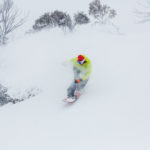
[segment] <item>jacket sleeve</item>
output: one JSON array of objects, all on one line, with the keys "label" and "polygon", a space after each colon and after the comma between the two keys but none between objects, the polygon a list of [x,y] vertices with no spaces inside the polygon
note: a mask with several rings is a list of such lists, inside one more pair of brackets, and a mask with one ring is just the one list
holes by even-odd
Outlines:
[{"label": "jacket sleeve", "polygon": [[86,73],[83,75],[82,80],[84,80],[88,79],[91,73],[92,67],[91,69],[91,64],[88,64]]}]

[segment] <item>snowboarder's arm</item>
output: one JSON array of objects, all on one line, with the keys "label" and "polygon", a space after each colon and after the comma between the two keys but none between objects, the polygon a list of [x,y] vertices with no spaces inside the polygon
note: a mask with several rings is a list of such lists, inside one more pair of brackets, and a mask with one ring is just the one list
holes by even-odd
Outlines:
[{"label": "snowboarder's arm", "polygon": [[85,74],[86,75],[83,75],[82,79],[84,80],[88,79],[91,73],[91,64],[88,64],[87,71]]}]

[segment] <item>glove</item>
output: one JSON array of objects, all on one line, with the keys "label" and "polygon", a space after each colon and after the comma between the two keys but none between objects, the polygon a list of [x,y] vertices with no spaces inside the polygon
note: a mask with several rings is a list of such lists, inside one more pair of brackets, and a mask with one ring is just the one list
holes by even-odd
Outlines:
[{"label": "glove", "polygon": [[82,79],[79,79],[75,80],[75,83],[79,83],[83,80]]}]

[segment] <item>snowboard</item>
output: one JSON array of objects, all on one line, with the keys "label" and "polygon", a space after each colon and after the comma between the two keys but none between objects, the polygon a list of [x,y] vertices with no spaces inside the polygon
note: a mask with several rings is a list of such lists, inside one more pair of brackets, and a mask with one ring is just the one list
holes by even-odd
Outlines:
[{"label": "snowboard", "polygon": [[81,93],[77,91],[76,90],[74,94],[75,96],[73,99],[72,97],[66,98],[63,100],[64,102],[73,103],[79,99],[82,94],[83,93]]}]

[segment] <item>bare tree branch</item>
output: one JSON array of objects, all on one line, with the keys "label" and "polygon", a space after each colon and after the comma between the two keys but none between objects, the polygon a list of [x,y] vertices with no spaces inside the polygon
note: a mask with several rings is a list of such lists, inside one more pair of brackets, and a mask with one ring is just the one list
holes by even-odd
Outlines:
[{"label": "bare tree branch", "polygon": [[7,37],[9,33],[13,32],[16,28],[20,27],[25,21],[25,17],[20,19],[19,18],[19,10],[15,8],[14,4],[12,0],[3,0],[2,4],[0,6],[0,44],[5,44],[8,37]]},{"label": "bare tree branch", "polygon": [[146,10],[135,10],[136,15],[139,21],[137,22],[140,23],[144,23],[150,21],[150,0],[145,1],[145,4],[138,3],[140,7],[141,5],[143,9],[144,8]]}]

